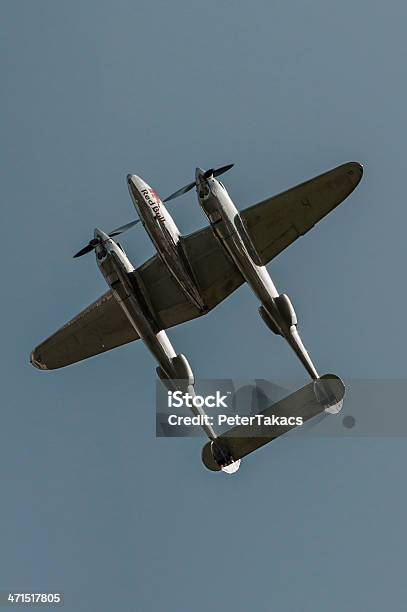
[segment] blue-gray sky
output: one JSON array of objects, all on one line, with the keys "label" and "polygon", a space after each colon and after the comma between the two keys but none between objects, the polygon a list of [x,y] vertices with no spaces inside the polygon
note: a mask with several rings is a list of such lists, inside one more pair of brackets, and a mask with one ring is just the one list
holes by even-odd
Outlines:
[{"label": "blue-gray sky", "polygon": [[[88,0],[67,2],[10,0],[3,3],[0,29],[1,77],[2,304],[2,427],[0,433],[0,590],[64,590],[66,611],[124,610],[202,612],[214,607],[236,611],[323,612],[404,610],[406,597],[405,566],[405,468],[407,452],[405,438],[300,439],[279,441],[248,459],[236,478],[207,473],[200,463],[201,440],[155,440],[154,402],[155,363],[140,342],[59,372],[43,373],[29,367],[30,349],[106,289],[92,257],[74,260],[71,255],[89,239],[95,225],[108,230],[135,217],[124,180],[127,171],[142,175],[164,197],[191,179],[196,165],[237,164],[224,180],[239,209],[351,159],[365,163],[364,180],[349,200],[269,266],[278,287],[290,295],[298,312],[303,335],[320,370],[335,372],[347,378],[405,378],[405,227],[406,121],[405,43],[406,4],[400,0],[384,3],[371,0],[207,1]],[[187,355],[198,377],[284,378],[303,375],[289,348],[268,332],[258,317],[256,300],[245,286],[207,317],[169,332],[176,348]],[[205,224],[193,193],[177,201],[172,210],[180,228],[185,234]],[[122,239],[134,264],[143,262],[154,250],[139,227]]]}]

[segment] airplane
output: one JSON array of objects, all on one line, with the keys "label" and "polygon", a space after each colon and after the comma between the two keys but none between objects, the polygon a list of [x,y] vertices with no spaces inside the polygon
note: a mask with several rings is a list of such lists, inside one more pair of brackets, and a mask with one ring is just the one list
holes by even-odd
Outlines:
[{"label": "airplane", "polygon": [[[146,303],[158,328],[164,330],[206,314],[231,294],[246,280],[243,271],[262,299],[270,297],[263,295],[253,281],[257,279],[257,272],[268,275],[267,270],[262,268],[298,238],[303,235],[351,194],[362,178],[363,168],[358,162],[348,162],[308,181],[250,207],[238,214],[230,198],[202,198],[201,204],[204,208],[212,202],[223,207],[225,201],[235,215],[236,223],[239,227],[239,235],[230,257],[227,241],[220,233],[215,236],[217,217],[208,210],[211,225],[186,236],[181,235],[163,203],[149,185],[135,175],[127,175],[133,201],[139,212],[140,218],[110,233],[111,238],[142,221],[159,252],[131,273],[138,279],[140,295]],[[33,350],[30,358],[33,365],[42,370],[61,368],[136,340],[138,336],[113,297],[113,291],[109,291]],[[271,299],[264,304],[272,311],[267,321],[277,333],[280,325],[286,330],[284,314],[289,322],[293,321],[293,311],[278,304],[278,296],[270,284]],[[225,190],[215,178],[220,171],[208,171],[206,179],[198,169],[198,185],[212,185],[217,192]],[[179,269],[176,254],[182,250],[182,263],[184,276],[178,278]],[[94,250],[92,240],[76,257]],[[152,205],[147,198],[136,197],[146,189],[151,195]],[[247,261],[253,267],[253,276],[248,274],[243,264]],[[199,296],[196,300],[193,287],[197,287]],[[240,244],[243,255],[237,257]],[[280,303],[288,306],[288,301],[284,300]],[[196,302],[206,305],[201,309]],[[219,170],[226,171],[230,165]],[[275,326],[273,317],[278,319]]]},{"label": "airplane", "polygon": [[[208,212],[210,225],[187,236],[181,235],[163,203],[152,188],[137,175],[127,175],[127,182],[134,205],[139,213],[139,218],[107,234],[96,228],[93,240],[75,255],[76,258],[95,249],[98,265],[109,286],[110,290],[32,350],[30,357],[31,364],[41,370],[59,369],[141,338],[159,363],[157,375],[169,385],[173,378],[185,380],[189,387],[193,386],[193,373],[185,357],[176,354],[165,332],[169,328],[204,315],[212,310],[247,280],[263,303],[265,321],[272,330],[284,334],[314,380],[318,375],[295,330],[296,318],[289,300],[278,293],[271,281],[267,281],[265,265],[306,232],[351,194],[361,180],[363,169],[358,162],[348,162],[276,196],[267,199],[244,210],[233,218],[234,206],[229,197],[219,199],[218,190],[225,188],[214,178],[229,169],[231,165],[207,172],[198,169],[195,185],[202,196],[202,205]],[[132,265],[121,247],[112,238],[141,221],[157,249],[157,253],[137,268]],[[214,224],[223,222],[218,215],[226,209],[229,213],[229,229],[239,228],[233,249],[226,248],[227,233],[214,233]],[[221,445],[215,447],[220,467],[237,462],[225,453]],[[221,207],[213,211],[204,207],[212,202]],[[217,437],[214,431],[206,431],[212,441]],[[208,197],[212,188],[218,197]]]},{"label": "airplane", "polygon": [[[304,195],[297,204],[299,219],[293,218],[291,227],[287,222],[291,196],[289,191],[285,198],[280,196],[280,203],[267,201],[245,210],[240,214],[230,197],[224,185],[216,177],[233,167],[233,163],[218,169],[210,169],[206,171],[196,167],[195,180],[166,198],[164,202],[172,200],[189,191],[195,187],[199,203],[209,222],[214,235],[261,303],[259,313],[266,326],[275,334],[283,336],[296,354],[312,379],[317,380],[319,375],[302,341],[297,328],[297,316],[290,299],[286,294],[279,294],[266,268],[267,254],[256,248],[266,230],[274,231],[282,224],[288,236],[282,230],[280,240],[290,240],[290,234],[302,234],[309,229],[307,219],[307,209],[314,207],[318,197],[324,197],[323,193],[314,192],[314,201],[310,201],[303,186]],[[362,165],[354,163],[348,165],[348,176],[362,177]],[[298,227],[301,223],[301,212],[306,227]],[[273,215],[268,214],[270,205],[274,207]]]}]

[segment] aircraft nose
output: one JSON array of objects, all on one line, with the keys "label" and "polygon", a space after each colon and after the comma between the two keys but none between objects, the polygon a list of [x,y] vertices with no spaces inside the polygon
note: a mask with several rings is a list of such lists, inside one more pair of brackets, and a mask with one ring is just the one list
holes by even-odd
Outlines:
[{"label": "aircraft nose", "polygon": [[126,178],[127,178],[127,182],[130,183],[132,182],[132,179],[133,175],[129,173]]}]

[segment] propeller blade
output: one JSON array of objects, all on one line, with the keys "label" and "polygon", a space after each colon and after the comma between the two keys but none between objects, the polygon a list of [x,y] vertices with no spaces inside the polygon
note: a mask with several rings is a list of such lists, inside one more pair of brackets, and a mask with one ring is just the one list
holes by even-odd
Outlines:
[{"label": "propeller blade", "polygon": [[95,247],[95,245],[90,242],[90,243],[83,248],[74,255],[73,257],[76,258],[80,257],[92,251]]},{"label": "propeller blade", "polygon": [[215,177],[219,176],[224,173],[231,169],[234,165],[235,164],[229,164],[222,167],[216,169],[211,172],[213,172],[213,176]]},{"label": "propeller blade", "polygon": [[195,181],[194,181],[175,192],[163,200],[163,202],[167,202],[176,198],[180,196],[189,191],[195,187]]},{"label": "propeller blade", "polygon": [[116,236],[124,232],[140,222],[140,218],[117,228],[113,230],[109,233],[109,236],[112,237]]}]

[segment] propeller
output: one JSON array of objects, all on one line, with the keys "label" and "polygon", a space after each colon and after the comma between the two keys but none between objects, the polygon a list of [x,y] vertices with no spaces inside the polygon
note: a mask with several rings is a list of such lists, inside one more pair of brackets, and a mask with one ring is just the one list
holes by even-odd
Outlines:
[{"label": "propeller", "polygon": [[[207,179],[213,177],[217,177],[231,169],[235,164],[229,164],[224,166],[223,166],[216,169],[212,168],[207,170],[202,174],[203,178]],[[163,200],[163,202],[167,202],[176,198],[186,193],[192,189],[196,186],[196,181],[195,181],[188,184],[182,188],[178,190]]]},{"label": "propeller", "polygon": [[[100,240],[96,238],[90,240],[88,244],[72,257],[77,258],[90,252],[99,244]],[[119,235],[129,229],[141,221],[138,219],[131,222],[121,226],[113,230],[108,234],[111,238]]]}]

